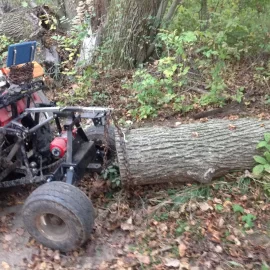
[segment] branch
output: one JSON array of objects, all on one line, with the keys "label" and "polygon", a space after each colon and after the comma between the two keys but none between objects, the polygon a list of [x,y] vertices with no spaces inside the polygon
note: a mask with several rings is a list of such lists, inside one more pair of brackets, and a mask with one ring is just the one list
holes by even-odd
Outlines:
[{"label": "branch", "polygon": [[183,0],[174,0],[174,1],[171,6],[165,17],[164,21],[167,22],[172,19],[173,16],[175,11],[182,1]]},{"label": "branch", "polygon": [[191,90],[197,92],[201,94],[205,94],[210,93],[208,91],[195,87],[189,87],[187,91]]},{"label": "branch", "polygon": [[[175,11],[180,4],[181,4],[182,0],[174,0],[174,1],[168,11],[164,19],[164,23],[167,24],[172,18],[175,12]],[[147,58],[149,58],[153,53],[155,49],[156,37],[155,39],[149,47],[147,51],[146,59]]]}]

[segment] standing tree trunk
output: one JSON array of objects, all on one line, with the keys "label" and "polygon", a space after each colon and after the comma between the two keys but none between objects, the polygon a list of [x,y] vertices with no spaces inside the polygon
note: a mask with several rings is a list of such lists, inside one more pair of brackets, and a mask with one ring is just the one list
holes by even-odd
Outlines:
[{"label": "standing tree trunk", "polygon": [[102,62],[106,65],[118,68],[132,68],[142,63],[153,53],[155,46],[153,45],[159,28],[164,20],[170,21],[181,0],[174,0],[169,6],[170,0],[150,0],[146,1],[132,0],[128,1],[122,0],[111,0],[108,12],[106,24],[102,36],[102,45],[103,51],[102,58]]},{"label": "standing tree trunk", "polygon": [[256,147],[257,143],[263,139],[264,133],[270,130],[270,121],[259,121],[255,119],[242,119],[236,121],[220,120],[216,120],[203,123],[185,124],[175,128],[159,127],[135,129],[130,131],[126,138],[126,143],[116,133],[116,145],[121,177],[124,186],[133,185],[140,185],[171,182],[195,182],[208,183],[214,178],[219,177],[231,171],[250,169],[254,166],[253,156],[257,153]]},{"label": "standing tree trunk", "polygon": [[77,8],[79,4],[80,0],[58,0],[62,7],[63,7],[65,15],[68,20],[72,20],[77,14]]},{"label": "standing tree trunk", "polygon": [[207,29],[208,19],[208,0],[201,0],[201,6],[200,15],[200,19],[202,23],[201,30],[203,31]]},{"label": "standing tree trunk", "polygon": [[157,13],[162,0],[154,0],[144,1],[132,0],[128,1],[122,0],[111,0],[108,12],[106,25],[102,37],[102,43],[104,50],[102,58],[104,64],[119,68],[132,68],[146,56],[147,48],[147,41],[151,30],[151,24],[153,24],[153,19]]}]

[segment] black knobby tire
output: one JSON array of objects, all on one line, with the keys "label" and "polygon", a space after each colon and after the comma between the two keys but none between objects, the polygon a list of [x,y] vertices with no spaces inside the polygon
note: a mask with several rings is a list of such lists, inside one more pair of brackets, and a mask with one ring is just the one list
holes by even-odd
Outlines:
[{"label": "black knobby tire", "polygon": [[32,237],[45,246],[65,252],[73,250],[79,247],[88,240],[92,231],[94,224],[94,209],[91,202],[83,192],[77,188],[69,184],[62,182],[51,182],[43,185],[38,188],[29,196],[24,205],[23,210],[23,219],[26,228]]},{"label": "black knobby tire", "polygon": [[[89,127],[85,129],[85,133],[89,140],[91,140],[95,142],[96,146],[101,146],[105,144],[106,144],[104,130],[104,126],[96,126],[98,127],[92,126],[94,127]],[[112,126],[111,125],[108,129],[108,157],[107,157],[110,162],[116,155],[116,149],[114,131],[114,127]]]}]

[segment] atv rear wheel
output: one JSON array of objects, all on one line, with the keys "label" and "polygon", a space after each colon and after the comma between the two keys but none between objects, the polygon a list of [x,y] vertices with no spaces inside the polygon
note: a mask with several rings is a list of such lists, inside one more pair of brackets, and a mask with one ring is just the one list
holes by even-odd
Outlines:
[{"label": "atv rear wheel", "polygon": [[111,125],[108,129],[108,136],[107,141],[106,143],[104,130],[105,130],[104,126],[92,126],[94,127],[89,127],[85,129],[85,133],[88,139],[94,141],[96,146],[97,150],[104,151],[104,147],[107,143],[108,148],[107,159],[109,162],[113,160],[113,159],[116,155],[115,137],[114,134],[114,127],[112,126]]},{"label": "atv rear wheel", "polygon": [[24,205],[23,210],[23,218],[25,226],[29,233],[39,242],[45,246],[65,252],[73,250],[79,247],[89,239],[94,223],[94,210],[91,202],[83,192],[77,188],[69,184],[62,182],[50,182],[39,187],[29,196]]}]

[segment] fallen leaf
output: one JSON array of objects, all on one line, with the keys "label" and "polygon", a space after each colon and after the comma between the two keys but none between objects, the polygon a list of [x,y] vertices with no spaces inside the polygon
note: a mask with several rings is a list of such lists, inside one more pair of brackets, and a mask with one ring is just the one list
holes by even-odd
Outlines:
[{"label": "fallen leaf", "polygon": [[1,265],[3,270],[7,270],[11,269],[8,263],[4,261],[2,261]]},{"label": "fallen leaf", "polygon": [[226,200],[223,204],[224,207],[228,209],[226,210],[230,210],[230,206],[232,205],[232,202],[228,200]]},{"label": "fallen leaf", "polygon": [[20,229],[17,229],[16,233],[20,236],[22,236],[24,233],[25,232],[23,228],[18,228]]},{"label": "fallen leaf", "polygon": [[201,118],[199,121],[203,123],[208,122],[208,118]]},{"label": "fallen leaf", "polygon": [[163,232],[167,231],[168,228],[166,224],[163,223],[159,225],[159,229]]},{"label": "fallen leaf", "polygon": [[223,218],[221,217],[218,221],[218,227],[221,228],[223,227],[224,223],[225,222]]},{"label": "fallen leaf", "polygon": [[230,241],[235,243],[237,247],[238,246],[241,246],[241,242],[237,239],[239,238],[237,238],[233,235],[229,235],[226,239]]},{"label": "fallen leaf", "polygon": [[130,217],[126,222],[126,224],[130,224],[130,226],[133,222],[132,221],[132,217]]},{"label": "fallen leaf", "polygon": [[180,257],[184,257],[185,256],[187,247],[186,246],[184,243],[180,243],[178,247],[178,249]]},{"label": "fallen leaf", "polygon": [[150,264],[150,257],[145,255],[137,254],[136,255],[137,260],[138,259],[140,263],[146,264]]},{"label": "fallen leaf", "polygon": [[190,269],[190,265],[187,258],[183,258],[182,260],[181,258],[179,270],[189,270]]},{"label": "fallen leaf", "polygon": [[229,126],[229,130],[235,130],[236,128],[237,127],[231,124]]},{"label": "fallen leaf", "polygon": [[203,202],[199,204],[200,209],[205,212],[206,211],[210,210],[208,209],[213,210],[213,207],[211,206],[206,202]]},{"label": "fallen leaf", "polygon": [[133,231],[135,229],[134,225],[126,223],[122,223],[121,225],[121,229],[125,231]]},{"label": "fallen leaf", "polygon": [[177,268],[180,266],[180,261],[176,259],[170,258],[165,258],[165,266]]},{"label": "fallen leaf", "polygon": [[12,240],[14,236],[10,234],[6,234],[4,237],[5,241],[11,241]]},{"label": "fallen leaf", "polygon": [[54,260],[56,261],[60,261],[60,254],[58,253],[57,252],[54,256]]},{"label": "fallen leaf", "polygon": [[192,132],[192,137],[199,137],[199,136],[198,132]]},{"label": "fallen leaf", "polygon": [[223,250],[221,246],[219,245],[217,245],[214,250],[216,251],[214,252],[221,253],[222,253]]},{"label": "fallen leaf", "polygon": [[222,200],[217,198],[215,198],[214,197],[213,202],[218,204],[222,204]]},{"label": "fallen leaf", "polygon": [[47,265],[46,262],[42,262],[39,266],[38,269],[41,270],[46,270],[47,269]]},{"label": "fallen leaf", "polygon": [[233,121],[239,119],[239,116],[237,115],[230,115],[229,118],[229,120]]}]

